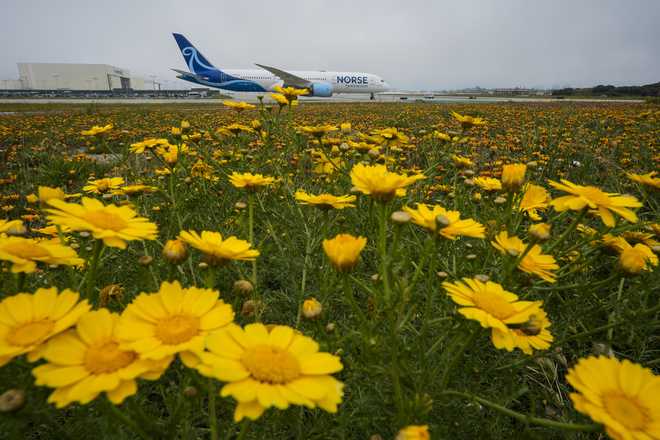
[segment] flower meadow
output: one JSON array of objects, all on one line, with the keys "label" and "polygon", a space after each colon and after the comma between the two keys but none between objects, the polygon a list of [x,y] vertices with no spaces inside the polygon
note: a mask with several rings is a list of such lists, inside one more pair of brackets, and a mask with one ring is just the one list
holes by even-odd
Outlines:
[{"label": "flower meadow", "polygon": [[9,107],[18,112],[0,117],[0,438],[285,439],[426,439],[431,438],[660,439],[660,282],[658,260],[660,249],[660,109],[651,105],[599,103],[459,104],[299,103],[300,91],[281,89],[273,105],[229,101],[215,105],[57,106]]}]

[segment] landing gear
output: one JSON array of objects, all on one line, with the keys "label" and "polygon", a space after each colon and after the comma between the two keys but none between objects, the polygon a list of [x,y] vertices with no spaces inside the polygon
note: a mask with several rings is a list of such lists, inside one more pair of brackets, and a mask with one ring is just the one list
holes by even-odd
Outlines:
[{"label": "landing gear", "polygon": [[374,93],[371,93],[370,96],[370,100],[375,100],[375,98]]}]

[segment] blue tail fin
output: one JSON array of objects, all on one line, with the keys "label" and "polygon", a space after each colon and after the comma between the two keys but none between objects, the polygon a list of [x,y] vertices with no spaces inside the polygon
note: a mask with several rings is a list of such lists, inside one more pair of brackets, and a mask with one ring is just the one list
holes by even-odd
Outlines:
[{"label": "blue tail fin", "polygon": [[182,34],[172,33],[180,49],[186,63],[190,71],[197,74],[201,74],[210,70],[217,70]]}]

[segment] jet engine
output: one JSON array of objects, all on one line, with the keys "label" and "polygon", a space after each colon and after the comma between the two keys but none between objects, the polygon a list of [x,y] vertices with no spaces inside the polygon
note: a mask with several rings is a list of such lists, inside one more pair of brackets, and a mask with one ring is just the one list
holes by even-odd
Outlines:
[{"label": "jet engine", "polygon": [[331,84],[327,83],[318,83],[316,82],[311,84],[310,91],[310,96],[325,97],[331,97],[333,92]]}]

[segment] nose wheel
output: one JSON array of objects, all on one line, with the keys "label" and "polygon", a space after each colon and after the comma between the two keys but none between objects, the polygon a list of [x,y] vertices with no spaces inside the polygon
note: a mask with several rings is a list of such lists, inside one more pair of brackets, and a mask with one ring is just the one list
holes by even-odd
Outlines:
[{"label": "nose wheel", "polygon": [[370,100],[375,100],[375,98],[374,93],[371,93],[370,96]]}]

